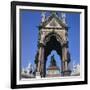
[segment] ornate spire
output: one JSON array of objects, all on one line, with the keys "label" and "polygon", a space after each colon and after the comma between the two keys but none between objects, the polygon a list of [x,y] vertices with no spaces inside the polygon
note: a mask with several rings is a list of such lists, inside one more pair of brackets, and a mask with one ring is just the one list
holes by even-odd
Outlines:
[{"label": "ornate spire", "polygon": [[52,11],[51,14],[59,16],[58,15],[58,13],[54,11]]},{"label": "ornate spire", "polygon": [[41,22],[44,22],[46,17],[45,14],[46,12],[43,11],[41,14],[42,18]]},{"label": "ornate spire", "polygon": [[61,16],[63,23],[66,23],[66,14],[62,12],[61,15]]}]

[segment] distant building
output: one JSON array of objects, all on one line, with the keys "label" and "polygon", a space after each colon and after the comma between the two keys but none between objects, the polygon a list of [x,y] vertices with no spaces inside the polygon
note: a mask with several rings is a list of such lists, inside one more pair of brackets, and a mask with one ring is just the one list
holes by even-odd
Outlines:
[{"label": "distant building", "polygon": [[57,67],[56,62],[54,58],[54,55],[52,56],[51,57],[50,65],[47,69],[47,75],[45,76],[50,77],[55,77],[60,76],[60,70],[58,66]]}]

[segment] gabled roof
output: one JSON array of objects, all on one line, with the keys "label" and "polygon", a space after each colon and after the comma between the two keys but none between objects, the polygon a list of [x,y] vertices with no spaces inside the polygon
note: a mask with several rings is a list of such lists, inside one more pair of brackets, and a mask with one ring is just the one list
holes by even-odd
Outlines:
[{"label": "gabled roof", "polygon": [[66,28],[68,26],[64,23],[63,22],[59,16],[58,18],[58,15],[54,13],[52,13],[40,26],[42,27],[46,27],[54,17],[55,19],[58,23],[59,24],[64,28]]}]

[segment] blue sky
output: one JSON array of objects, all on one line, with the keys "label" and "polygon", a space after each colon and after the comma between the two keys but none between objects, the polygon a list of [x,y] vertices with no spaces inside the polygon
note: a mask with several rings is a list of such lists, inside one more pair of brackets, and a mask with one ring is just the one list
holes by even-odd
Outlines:
[{"label": "blue sky", "polygon": [[[35,56],[37,51],[37,47],[38,33],[39,29],[38,31],[38,27],[41,21],[41,11],[36,11],[26,10],[22,10],[20,13],[20,17],[21,23],[20,21],[21,27],[21,66],[22,68],[26,68],[28,65],[28,63],[30,63],[34,64]],[[71,63],[76,63],[76,64],[80,63],[80,14],[78,13],[66,13],[66,17],[67,23],[69,27],[68,33],[69,41],[69,49],[71,56]],[[56,51],[53,50],[49,56],[48,55],[47,66],[48,66],[50,61],[51,55],[53,55],[54,53],[56,61],[58,64],[56,65],[60,66],[60,58]]]}]

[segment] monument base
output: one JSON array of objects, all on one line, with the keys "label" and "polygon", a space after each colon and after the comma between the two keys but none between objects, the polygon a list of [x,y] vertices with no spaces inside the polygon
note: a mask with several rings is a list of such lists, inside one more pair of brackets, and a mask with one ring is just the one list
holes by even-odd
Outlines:
[{"label": "monument base", "polygon": [[39,78],[41,78],[40,73],[41,72],[36,72],[36,76],[37,80]]},{"label": "monument base", "polygon": [[71,71],[69,70],[67,71],[62,71],[61,74],[63,76],[70,76],[71,75]]}]

